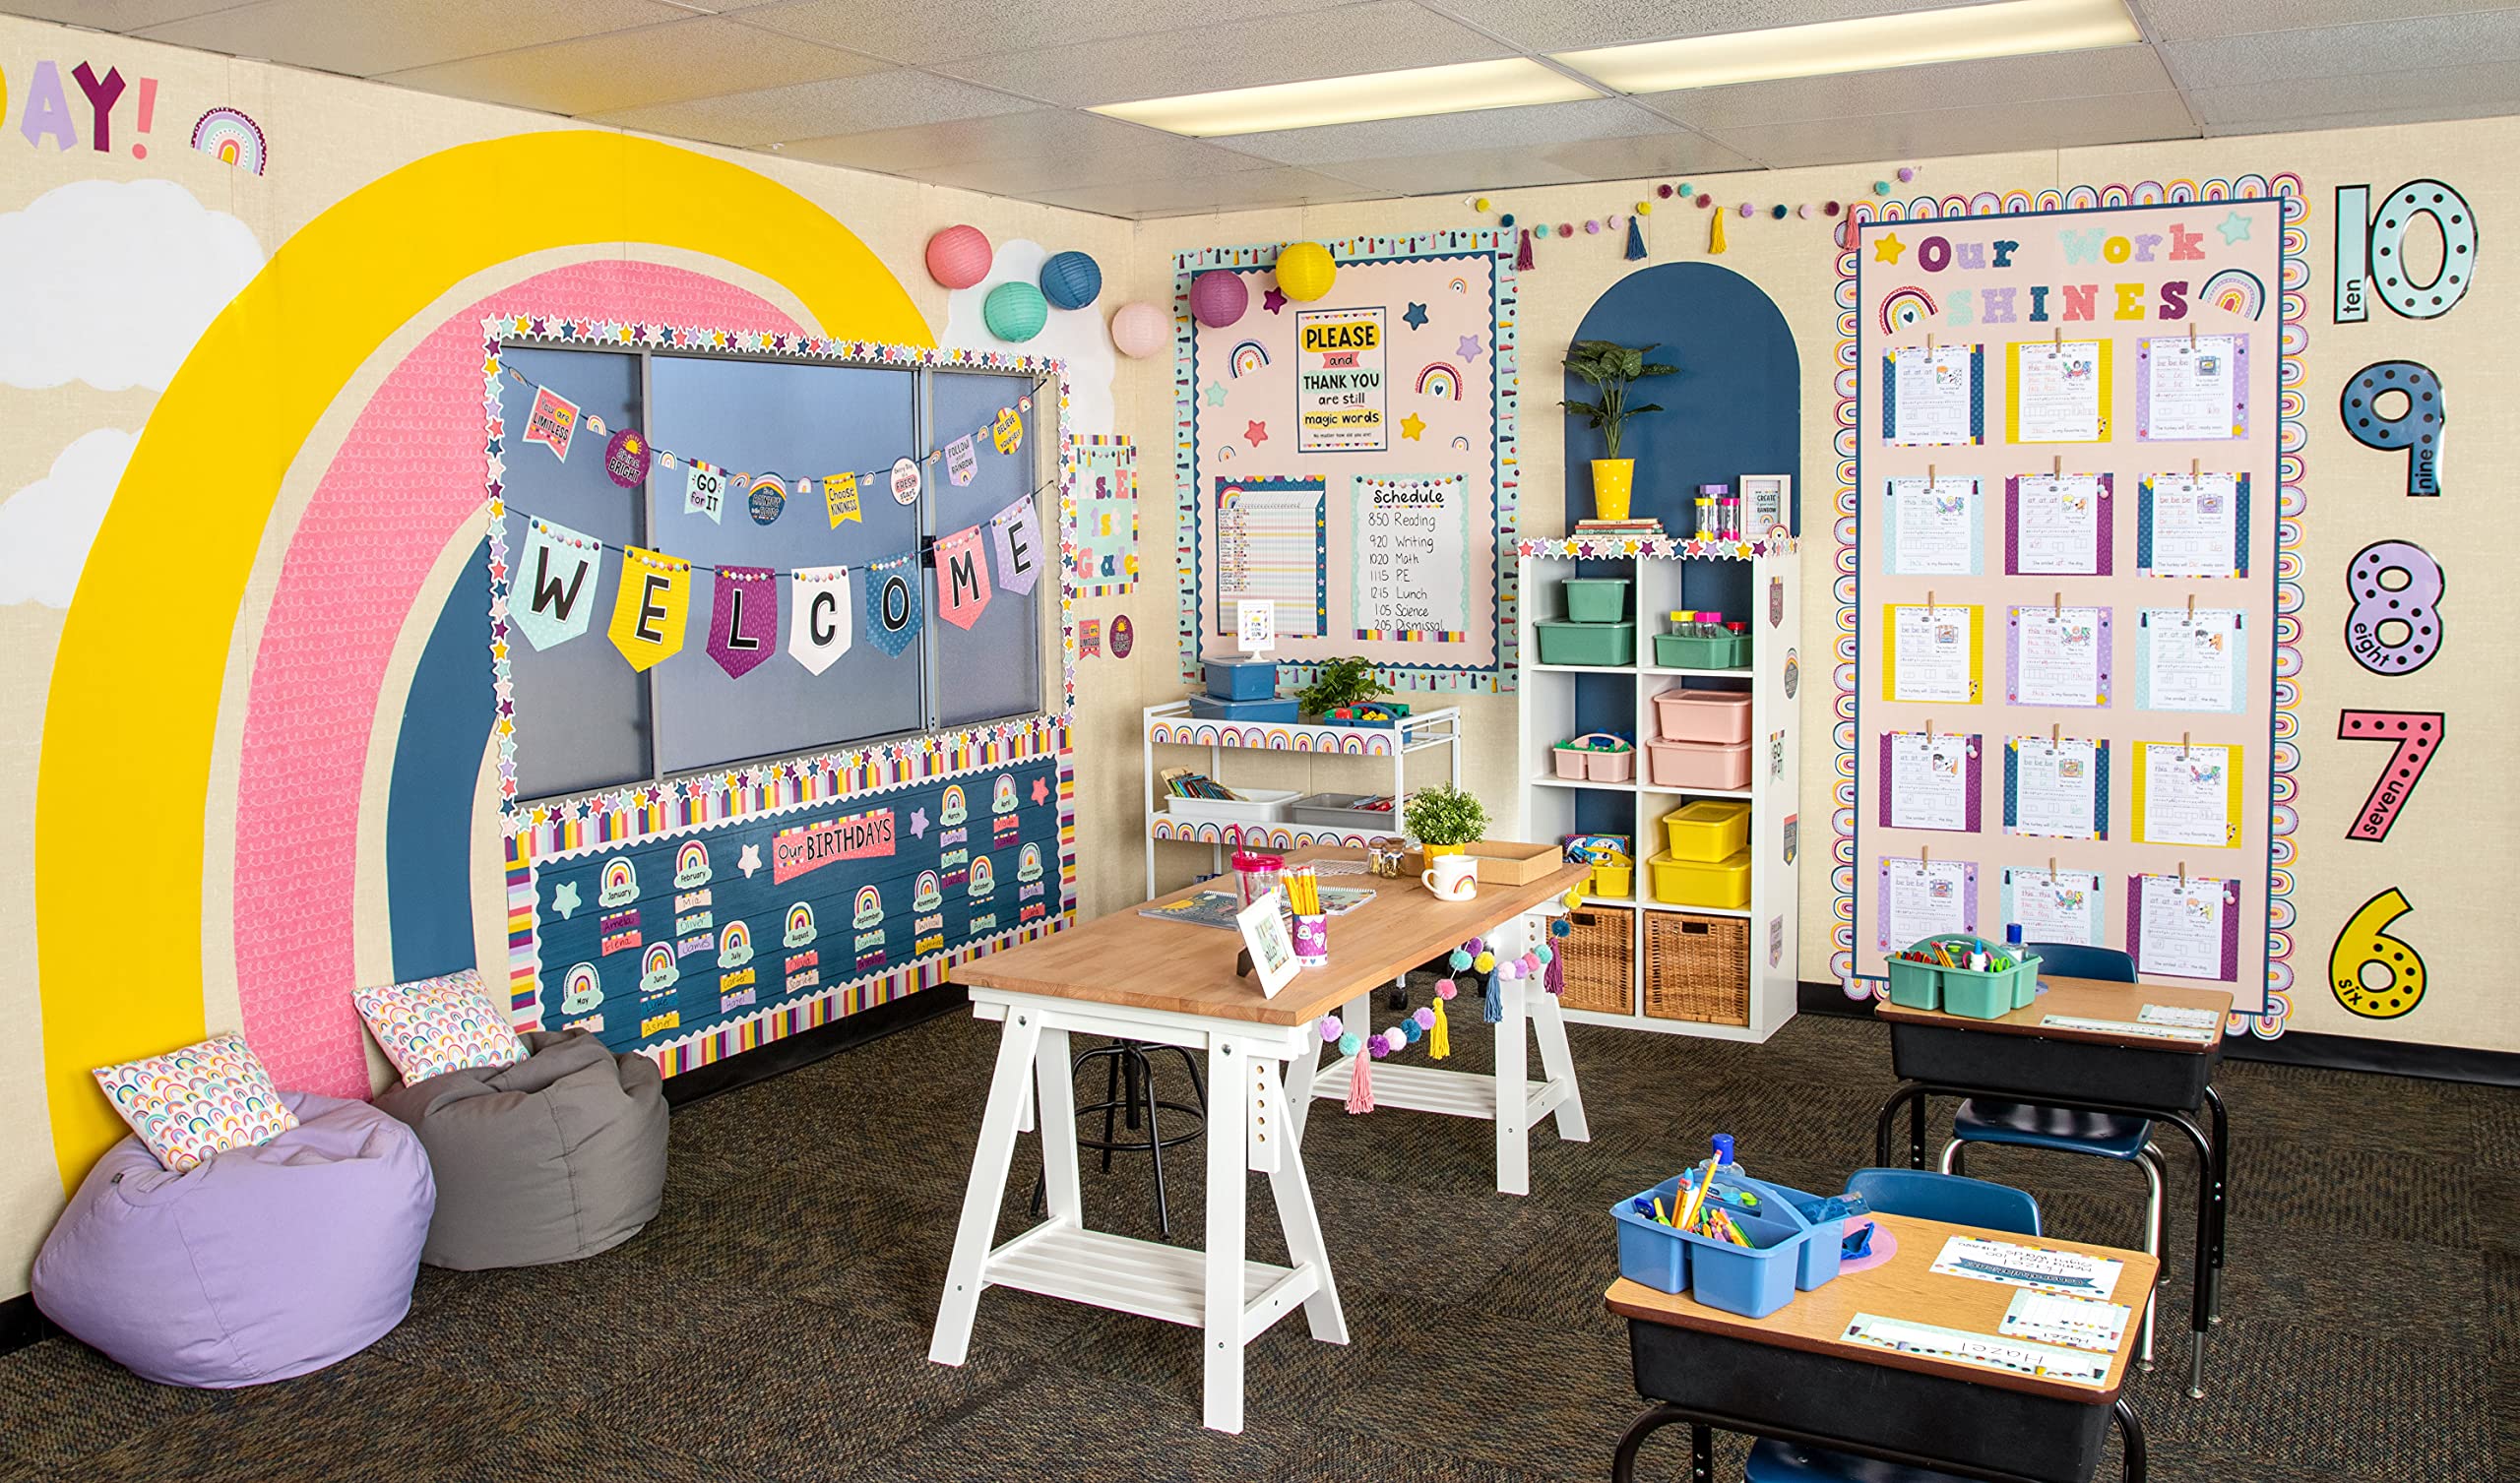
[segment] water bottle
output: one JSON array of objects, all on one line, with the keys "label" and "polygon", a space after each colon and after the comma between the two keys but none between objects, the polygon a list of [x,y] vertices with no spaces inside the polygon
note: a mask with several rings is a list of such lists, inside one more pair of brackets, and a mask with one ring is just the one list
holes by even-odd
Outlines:
[{"label": "water bottle", "polygon": [[2006,927],[2006,948],[2009,958],[2008,966],[2019,966],[2027,958],[2023,927],[2017,922],[2009,922]]}]

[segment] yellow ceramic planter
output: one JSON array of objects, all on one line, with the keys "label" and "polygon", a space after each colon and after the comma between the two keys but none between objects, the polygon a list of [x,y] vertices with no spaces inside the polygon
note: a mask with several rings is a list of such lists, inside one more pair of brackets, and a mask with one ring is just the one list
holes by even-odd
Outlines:
[{"label": "yellow ceramic planter", "polygon": [[1596,518],[1605,521],[1623,521],[1629,518],[1634,463],[1632,459],[1598,459],[1591,462]]}]

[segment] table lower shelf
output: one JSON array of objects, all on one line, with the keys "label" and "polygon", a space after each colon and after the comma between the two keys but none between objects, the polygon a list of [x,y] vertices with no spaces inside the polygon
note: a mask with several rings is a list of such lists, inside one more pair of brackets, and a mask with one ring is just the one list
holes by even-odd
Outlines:
[{"label": "table lower shelf", "polygon": [[[1403,1064],[1385,1064],[1370,1071],[1373,1098],[1377,1108],[1389,1107],[1494,1122],[1496,1115],[1496,1083],[1492,1075]],[[1565,1101],[1568,1088],[1560,1081],[1527,1081],[1527,1120],[1534,1125]],[[1345,1101],[1353,1074],[1350,1057],[1322,1067],[1313,1081],[1312,1096]]]},{"label": "table lower shelf", "polygon": [[[1205,1326],[1206,1253],[1050,1221],[999,1245],[989,1256],[983,1274],[985,1283],[1191,1327]],[[1319,1272],[1308,1264],[1292,1267],[1248,1260],[1242,1264],[1244,1300],[1238,1340],[1246,1342],[1320,1289]]]}]

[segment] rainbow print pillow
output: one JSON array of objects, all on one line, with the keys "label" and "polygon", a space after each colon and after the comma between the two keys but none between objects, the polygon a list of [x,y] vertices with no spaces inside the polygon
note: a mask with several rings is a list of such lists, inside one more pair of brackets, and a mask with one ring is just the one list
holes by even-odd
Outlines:
[{"label": "rainbow print pillow", "polygon": [[223,1149],[260,1144],[299,1125],[268,1074],[240,1036],[228,1034],[158,1056],[96,1070],[93,1073],[124,1121],[167,1169],[181,1174]]},{"label": "rainbow print pillow", "polygon": [[503,1067],[526,1060],[528,1050],[513,1028],[507,1012],[493,1003],[482,988],[477,968],[446,975],[353,993],[354,1004],[372,1035],[407,1084],[457,1070]]}]

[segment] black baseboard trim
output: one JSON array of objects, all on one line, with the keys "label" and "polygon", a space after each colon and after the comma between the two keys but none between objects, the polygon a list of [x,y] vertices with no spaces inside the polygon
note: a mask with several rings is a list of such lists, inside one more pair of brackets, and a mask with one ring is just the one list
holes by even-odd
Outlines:
[{"label": "black baseboard trim", "polygon": [[757,1082],[951,1013],[969,1005],[968,995],[961,986],[948,982],[902,997],[665,1080],[663,1085],[668,1106],[680,1106]]},{"label": "black baseboard trim", "polygon": [[[2393,1041],[2313,1032],[2290,1031],[2270,1041],[2253,1036],[2227,1037],[2224,1052],[2227,1059],[2500,1086],[2520,1086],[2520,1053]],[[1837,985],[1799,981],[1796,1005],[1800,1014],[1871,1019],[1871,1000],[1850,1000]]]},{"label": "black baseboard trim", "polygon": [[29,1346],[60,1331],[37,1308],[30,1293],[0,1301],[0,1355]]}]

